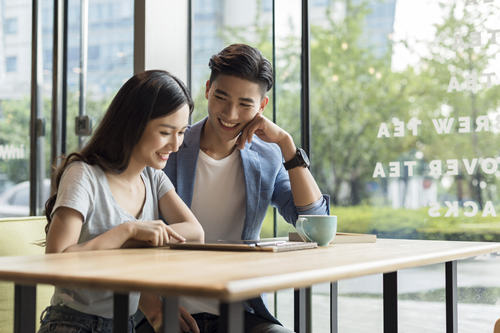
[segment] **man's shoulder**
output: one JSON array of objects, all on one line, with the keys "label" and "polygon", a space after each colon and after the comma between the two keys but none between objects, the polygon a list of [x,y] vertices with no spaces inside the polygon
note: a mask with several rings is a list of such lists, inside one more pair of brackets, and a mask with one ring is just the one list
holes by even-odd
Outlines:
[{"label": "man's shoulder", "polygon": [[195,144],[199,145],[199,142],[202,129],[204,124],[206,120],[206,118],[203,119],[191,125],[189,125],[185,132],[184,137],[184,141],[182,145],[181,144],[181,148]]}]

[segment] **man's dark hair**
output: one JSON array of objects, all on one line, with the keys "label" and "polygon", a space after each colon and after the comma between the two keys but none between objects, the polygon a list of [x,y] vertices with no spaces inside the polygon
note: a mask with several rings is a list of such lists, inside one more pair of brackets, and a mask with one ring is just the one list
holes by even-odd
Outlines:
[{"label": "man's dark hair", "polygon": [[245,44],[233,44],[228,46],[218,53],[212,56],[209,62],[209,68],[211,69],[210,84],[221,74],[235,76],[259,84],[263,95],[273,87],[273,71],[271,63],[266,59],[258,49]]}]

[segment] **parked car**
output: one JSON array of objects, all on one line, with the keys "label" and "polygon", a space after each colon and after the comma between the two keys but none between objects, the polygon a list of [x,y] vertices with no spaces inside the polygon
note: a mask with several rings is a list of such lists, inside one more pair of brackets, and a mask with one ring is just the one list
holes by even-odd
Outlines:
[{"label": "parked car", "polygon": [[5,190],[13,185],[13,183],[11,182],[6,174],[0,173],[0,193],[1,193]]},{"label": "parked car", "polygon": [[[29,216],[29,202],[30,192],[29,181],[24,181],[13,186],[7,189],[2,193],[0,193],[0,217],[18,217]],[[48,198],[50,193],[50,179],[45,179],[43,183],[42,196],[42,201],[44,205]]]}]

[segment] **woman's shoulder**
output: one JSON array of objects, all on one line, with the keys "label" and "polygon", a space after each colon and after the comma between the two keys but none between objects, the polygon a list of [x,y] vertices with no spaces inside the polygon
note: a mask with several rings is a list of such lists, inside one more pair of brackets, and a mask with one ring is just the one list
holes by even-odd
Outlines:
[{"label": "woman's shoulder", "polygon": [[162,184],[171,184],[170,180],[163,170],[159,169],[155,169],[151,167],[146,167],[142,172],[142,174],[152,185],[157,187],[161,185]]},{"label": "woman's shoulder", "polygon": [[99,166],[95,165],[91,165],[85,162],[81,161],[74,161],[69,164],[64,171],[63,176],[70,176],[71,178],[84,179],[93,179],[100,178],[103,174],[102,170]]},{"label": "woman's shoulder", "polygon": [[163,179],[166,177],[168,178],[164,171],[160,169],[156,169],[148,166],[143,169],[142,173],[147,179],[154,180]]}]

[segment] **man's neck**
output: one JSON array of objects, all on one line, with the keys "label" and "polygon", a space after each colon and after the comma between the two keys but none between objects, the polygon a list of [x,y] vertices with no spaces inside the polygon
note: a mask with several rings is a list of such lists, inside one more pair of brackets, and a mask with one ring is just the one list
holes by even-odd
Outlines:
[{"label": "man's neck", "polygon": [[219,160],[224,158],[230,155],[234,151],[236,144],[237,138],[230,141],[223,141],[208,130],[205,125],[201,133],[200,142],[200,149],[205,153],[215,160]]}]

